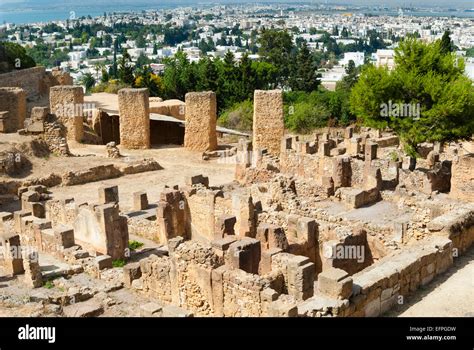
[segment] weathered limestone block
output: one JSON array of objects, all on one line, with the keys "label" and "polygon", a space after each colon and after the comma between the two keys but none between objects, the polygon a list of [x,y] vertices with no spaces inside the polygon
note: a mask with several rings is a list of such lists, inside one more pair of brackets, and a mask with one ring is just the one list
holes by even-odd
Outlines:
[{"label": "weathered limestone block", "polygon": [[262,223],[257,228],[257,232],[256,237],[261,243],[261,247],[265,250],[275,248],[280,249],[284,251],[288,249],[288,241],[284,231],[281,227],[272,224]]},{"label": "weathered limestone block", "polygon": [[98,189],[99,197],[99,204],[118,203],[119,201],[119,197],[118,186],[111,186],[107,187],[101,187]]},{"label": "weathered limestone block", "polygon": [[267,250],[262,251],[261,256],[261,260],[259,266],[259,273],[262,275],[266,274],[272,271],[272,257],[284,251],[278,248],[272,248]]},{"label": "weathered limestone block", "polygon": [[149,204],[148,202],[147,193],[145,192],[137,192],[133,193],[133,209],[139,211],[148,209]]},{"label": "weathered limestone block", "polygon": [[253,149],[254,153],[261,149],[266,149],[271,155],[279,156],[281,149],[281,140],[284,134],[283,113],[283,105],[282,90],[276,90],[265,91],[261,90],[255,90],[254,95],[253,137]]},{"label": "weathered limestone block", "polygon": [[150,148],[150,130],[149,107],[149,94],[148,89],[144,88],[138,89],[121,89],[118,93],[119,106],[120,124],[120,145],[129,149],[146,149]]},{"label": "weathered limestone block", "polygon": [[351,139],[353,137],[354,127],[352,126],[348,126],[350,127],[346,127],[344,131],[344,138],[349,139]]},{"label": "weathered limestone block", "polygon": [[437,217],[428,223],[427,227],[429,231],[437,235],[447,237],[452,241],[453,247],[457,249],[461,253],[470,248],[474,242],[474,207],[472,206],[460,206],[451,211]]},{"label": "weathered limestone block", "polygon": [[80,206],[77,210],[77,214],[73,222],[75,239],[93,247],[97,252],[111,256],[112,260],[123,259],[127,253],[129,237],[128,231],[127,218],[119,214],[119,208],[117,203],[109,203],[107,204],[92,206]]},{"label": "weathered limestone block", "polygon": [[451,187],[450,196],[456,199],[469,202],[474,202],[474,154],[468,154],[466,155],[460,156],[458,160],[452,164],[452,168]]},{"label": "weathered limestone block", "polygon": [[430,194],[434,191],[437,191],[446,193],[450,192],[451,184],[451,169],[452,165],[451,161],[444,160],[446,161],[439,162],[434,165],[432,169],[427,171],[425,176],[423,180],[423,189],[422,189],[425,193]]},{"label": "weathered limestone block", "polygon": [[433,149],[433,151],[429,152],[427,156],[427,160],[428,166],[431,170],[435,165],[436,163],[440,161],[440,155],[437,151],[436,153]]},{"label": "weathered limestone block", "polygon": [[233,236],[225,236],[225,237],[218,239],[215,240],[211,242],[211,245],[214,251],[214,253],[220,257],[224,257],[231,244],[237,241],[237,237]]},{"label": "weathered limestone block", "polygon": [[186,120],[184,143],[184,147],[191,150],[203,152],[208,151],[213,151],[217,149],[217,137],[216,130],[217,110],[216,93],[209,91],[205,92],[195,92],[187,93],[185,97],[186,109],[185,108]]},{"label": "weathered limestone block", "polygon": [[162,306],[156,303],[152,302],[140,306],[140,315],[143,317],[154,317],[161,316],[162,312]]},{"label": "weathered limestone block", "polygon": [[315,266],[307,257],[301,256],[294,256],[288,261],[287,272],[288,279],[287,284],[288,294],[292,296],[298,301],[305,300],[313,296],[314,290],[315,270]]},{"label": "weathered limestone block", "polygon": [[111,268],[112,268],[112,259],[110,256],[106,255],[101,255],[96,257],[94,262],[96,267],[99,271],[104,269]]},{"label": "weathered limestone block", "polygon": [[295,302],[291,300],[285,300],[291,298],[283,298],[286,296],[282,295],[282,296],[268,305],[268,310],[267,312],[269,317],[298,317],[298,311],[297,306]]},{"label": "weathered limestone block", "polygon": [[377,152],[378,144],[374,142],[367,142],[365,145],[365,159],[366,161],[370,161],[377,158]]},{"label": "weathered limestone block", "polygon": [[185,183],[188,186],[192,186],[201,184],[202,185],[207,188],[208,186],[209,188],[209,177],[203,176],[202,174],[198,174],[200,175],[197,175],[186,178]]},{"label": "weathered limestone block", "polygon": [[54,234],[56,242],[63,248],[66,249],[71,247],[75,245],[74,235],[74,231],[71,227],[63,225],[59,225],[59,226],[54,227]]},{"label": "weathered limestone block", "polygon": [[258,274],[259,265],[260,261],[261,249],[260,241],[252,238],[245,237],[233,243],[229,246],[228,253],[228,262],[231,267],[236,269],[240,269],[249,273]]},{"label": "weathered limestone block", "polygon": [[123,271],[124,279],[124,283],[126,287],[130,288],[133,280],[140,278],[142,274],[141,271],[139,262],[134,262],[136,263],[131,263],[124,266]]},{"label": "weathered limestone block", "polygon": [[347,299],[351,296],[353,283],[352,278],[343,270],[335,268],[330,268],[318,274],[318,291],[321,293],[336,299]]},{"label": "weathered limestone block", "polygon": [[234,228],[236,221],[236,217],[234,216],[227,215],[223,215],[218,218],[217,219],[215,232],[215,236],[218,238],[223,238],[224,236],[231,235],[235,235],[235,231]]},{"label": "weathered limestone block", "polygon": [[351,161],[350,157],[344,156],[339,156],[334,158],[333,159],[333,173],[332,177],[334,182],[335,189],[342,187],[351,187],[352,170],[351,165]]},{"label": "weathered limestone block", "polygon": [[189,237],[190,233],[190,229],[188,223],[187,211],[190,209],[187,206],[184,194],[179,191],[167,188],[160,195],[160,201],[158,202],[157,215],[158,236],[161,243],[166,243],[169,239],[180,236],[185,237]]},{"label": "weathered limestone block", "polygon": [[381,172],[380,168],[371,166],[369,165],[371,164],[367,163],[364,169],[364,173],[365,183],[364,188],[369,190],[375,188],[379,190],[383,189],[382,188],[383,181]]},{"label": "weathered limestone block", "polygon": [[331,146],[330,142],[326,141],[323,141],[318,143],[319,145],[319,155],[322,156],[330,156]]},{"label": "weathered limestone block", "polygon": [[14,87],[0,87],[0,111],[7,111],[8,113],[3,113],[0,122],[0,128],[1,132],[8,133],[15,132],[20,129],[23,129],[27,111],[26,102],[26,94],[23,89]]},{"label": "weathered limestone block", "polygon": [[50,111],[67,127],[67,139],[79,142],[82,140],[84,131],[83,129],[84,113],[83,106],[84,108],[84,92],[82,87],[78,86],[55,86],[50,89]]},{"label": "weathered limestone block", "polygon": [[27,285],[32,288],[40,288],[43,284],[43,280],[41,271],[38,260],[38,253],[29,253],[23,261],[23,265],[25,273],[24,280]]},{"label": "weathered limestone block", "polygon": [[232,213],[236,216],[236,220],[235,231],[237,236],[255,237],[256,233],[256,215],[255,208],[252,197],[250,195],[235,193],[232,196]]},{"label": "weathered limestone block", "polygon": [[1,244],[3,251],[3,267],[7,274],[13,275],[17,275],[23,273],[24,271],[20,241],[20,237],[18,234],[11,232],[4,232],[0,237]]}]

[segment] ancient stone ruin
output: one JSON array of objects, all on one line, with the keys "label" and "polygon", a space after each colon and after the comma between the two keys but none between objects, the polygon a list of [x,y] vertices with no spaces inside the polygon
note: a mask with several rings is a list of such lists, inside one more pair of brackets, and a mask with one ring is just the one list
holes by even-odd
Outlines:
[{"label": "ancient stone ruin", "polygon": [[[214,92],[188,92],[184,103],[161,105],[149,98],[147,89],[122,89],[117,96],[118,115],[95,109],[89,118],[75,107],[85,104],[83,89],[62,78],[48,92],[48,103],[39,103],[27,111],[26,92],[20,87],[4,87],[0,76],[0,128],[16,147],[2,153],[0,212],[1,275],[12,277],[6,289],[13,306],[17,284],[29,291],[31,300],[42,301],[35,315],[76,316],[118,315],[123,316],[240,316],[313,317],[382,316],[451,267],[456,259],[470,250],[474,241],[474,157],[454,144],[420,144],[420,158],[414,171],[401,150],[400,140],[390,131],[357,127],[327,128],[310,135],[290,135],[284,132],[282,91],[254,91],[253,136],[225,145],[216,125],[216,96]],[[152,114],[185,106],[185,113],[178,113],[184,129],[183,146],[152,147],[156,125]],[[16,164],[18,154],[30,163]],[[37,157],[40,147],[46,154]]]}]

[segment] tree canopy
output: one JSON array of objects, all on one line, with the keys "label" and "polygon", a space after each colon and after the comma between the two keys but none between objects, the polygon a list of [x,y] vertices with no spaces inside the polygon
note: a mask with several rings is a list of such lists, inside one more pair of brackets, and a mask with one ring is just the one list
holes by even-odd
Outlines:
[{"label": "tree canopy", "polygon": [[474,91],[472,82],[464,73],[464,61],[451,52],[443,49],[443,41],[439,40],[430,44],[424,43],[414,38],[409,38],[401,42],[395,52],[395,68],[391,71],[384,67],[367,66],[362,72],[351,93],[350,100],[351,110],[365,125],[378,128],[385,127],[392,128],[400,137],[405,146],[406,152],[412,156],[416,156],[416,146],[421,143],[438,141],[443,142],[469,138],[474,132]]}]

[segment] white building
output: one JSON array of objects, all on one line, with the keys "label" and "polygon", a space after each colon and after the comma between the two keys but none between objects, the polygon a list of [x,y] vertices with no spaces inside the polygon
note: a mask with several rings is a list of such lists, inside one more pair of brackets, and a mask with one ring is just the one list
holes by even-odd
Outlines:
[{"label": "white building", "polygon": [[343,59],[339,61],[339,64],[345,67],[346,66],[348,65],[350,60],[354,62],[356,67],[357,67],[364,64],[364,52],[346,52]]},{"label": "white building", "polygon": [[394,68],[395,64],[394,58],[395,54],[394,50],[383,49],[379,49],[375,54],[376,62],[376,66],[379,67],[384,66],[388,68],[390,70]]}]

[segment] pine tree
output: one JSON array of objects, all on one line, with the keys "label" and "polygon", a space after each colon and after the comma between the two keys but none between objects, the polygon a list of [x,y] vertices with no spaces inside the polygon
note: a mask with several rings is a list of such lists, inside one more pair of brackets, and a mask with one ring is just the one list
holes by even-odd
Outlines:
[{"label": "pine tree", "polygon": [[120,60],[119,64],[118,73],[119,79],[123,82],[127,84],[133,84],[134,80],[133,72],[133,68],[131,65],[131,58],[126,49],[124,51]]}]

